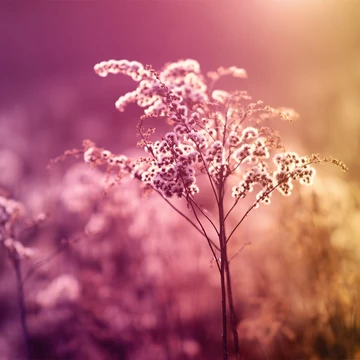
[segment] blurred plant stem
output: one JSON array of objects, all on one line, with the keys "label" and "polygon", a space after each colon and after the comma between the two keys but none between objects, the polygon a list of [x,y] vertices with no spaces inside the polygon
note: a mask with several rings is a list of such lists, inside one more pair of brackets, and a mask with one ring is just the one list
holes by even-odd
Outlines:
[{"label": "blurred plant stem", "polygon": [[15,272],[16,276],[17,288],[17,294],[20,313],[21,327],[24,341],[25,359],[27,360],[31,360],[30,352],[29,339],[29,335],[26,317],[26,311],[24,291],[23,284],[21,268],[21,263],[20,258],[17,252],[13,252],[15,253],[10,254],[10,259],[13,265]]}]

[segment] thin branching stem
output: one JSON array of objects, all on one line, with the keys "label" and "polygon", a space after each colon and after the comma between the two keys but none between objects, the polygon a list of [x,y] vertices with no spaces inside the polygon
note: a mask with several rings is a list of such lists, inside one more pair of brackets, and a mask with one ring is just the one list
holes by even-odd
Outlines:
[{"label": "thin branching stem", "polygon": [[237,224],[233,229],[227,239],[227,243],[228,243],[236,230],[241,224],[243,221],[253,208],[255,208],[257,204],[273,191],[282,183],[278,183],[278,184],[265,193],[251,205],[242,217]]},{"label": "thin branching stem", "polygon": [[242,245],[238,251],[230,258],[229,263],[230,264],[233,259],[247,246],[251,244],[251,242],[246,242],[246,243]]},{"label": "thin branching stem", "polygon": [[238,197],[235,201],[234,203],[227,213],[224,218],[224,221],[226,221],[226,220],[231,213],[238,203],[240,199],[240,197]]},{"label": "thin branching stem", "polygon": [[[167,203],[172,209],[173,209],[180,215],[190,223],[202,236],[206,237],[207,235],[188,217],[182,212],[178,209],[167,199],[157,190],[155,190]],[[212,246],[216,248],[216,250],[220,251],[220,248],[210,239],[208,240],[211,242]]]},{"label": "thin branching stem", "polygon": [[219,271],[221,272],[221,270],[218,257],[216,255],[214,250],[212,246],[212,242],[208,235],[207,235],[206,231],[201,222],[191,201],[187,201],[190,206],[193,212],[195,217],[199,224],[203,232],[206,239],[211,250],[217,265]]},{"label": "thin branching stem", "polygon": [[224,148],[225,147],[226,135],[227,126],[228,114],[229,108],[231,103],[234,96],[235,95],[232,95],[229,100],[226,106],[225,111],[225,121],[223,131],[223,138],[222,142]]},{"label": "thin branching stem", "polygon": [[36,271],[39,268],[47,263],[48,263],[62,252],[65,249],[61,248],[55,251],[47,257],[46,258],[41,260],[36,263],[29,269],[24,277],[23,277],[21,285],[23,287],[25,283]]},{"label": "thin branching stem", "polygon": [[218,235],[219,235],[219,231],[214,223],[211,219],[201,208],[194,200],[191,196],[189,196],[189,200],[193,202],[193,203],[203,216],[207,219],[214,229],[217,234]]},{"label": "thin branching stem", "polygon": [[[267,191],[264,192],[248,209],[231,232],[227,239],[227,243],[228,243],[236,230],[241,224],[243,221],[253,208],[255,208],[257,204],[261,201],[268,195],[271,193],[279,186],[283,183],[287,181],[292,175],[292,173],[288,173],[284,180],[281,181]],[[316,163],[318,163],[322,161],[320,160],[314,160],[316,161],[311,161],[301,166],[302,167]]]},{"label": "thin branching stem", "polygon": [[219,201],[215,186],[213,182],[212,176],[211,176],[209,172],[208,167],[201,151],[198,144],[196,142],[196,146],[198,153],[199,153],[205,170],[208,176],[209,181],[213,192],[216,200],[217,205],[219,202]]}]

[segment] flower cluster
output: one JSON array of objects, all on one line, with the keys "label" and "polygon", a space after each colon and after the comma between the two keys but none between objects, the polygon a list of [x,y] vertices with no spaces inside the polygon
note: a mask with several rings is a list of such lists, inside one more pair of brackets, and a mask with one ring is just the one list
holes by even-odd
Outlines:
[{"label": "flower cluster", "polygon": [[301,157],[297,154],[293,152],[283,152],[285,153],[276,154],[273,159],[274,162],[277,166],[277,170],[273,173],[274,177],[279,185],[278,188],[280,192],[284,195],[290,195],[293,187],[292,180],[299,180],[300,184],[305,185],[311,185],[315,176],[316,172],[314,168],[309,166],[309,159],[306,157]]},{"label": "flower cluster", "polygon": [[189,59],[173,63],[168,63],[158,77],[155,77],[150,68],[134,61],[122,60],[118,61],[112,60],[99,63],[94,68],[95,72],[100,76],[107,76],[109,73],[114,74],[122,74],[130,76],[134,80],[139,82],[137,89],[122,96],[116,101],[116,106],[120,111],[124,111],[125,107],[130,103],[135,102],[142,107],[147,107],[145,114],[150,116],[157,115],[167,115],[168,109],[164,101],[167,89],[171,90],[172,94],[185,98],[192,103],[209,101],[206,93],[207,87],[201,74],[198,62]]},{"label": "flower cluster", "polygon": [[180,143],[175,132],[171,132],[166,134],[165,138],[160,142],[156,142],[152,145],[147,145],[147,150],[154,157],[151,160],[150,166],[142,175],[142,180],[160,192],[166,197],[171,197],[176,194],[179,197],[192,195],[198,192],[199,190],[196,184],[195,171],[195,166],[198,162],[198,157],[199,153],[194,144],[198,144],[196,134],[185,134],[184,139],[187,135],[188,140]]},{"label": "flower cluster", "polygon": [[[270,195],[276,188],[284,195],[289,195],[293,187],[293,181],[298,179],[301,185],[311,185],[316,171],[309,165],[323,161],[318,157],[301,157],[295,153],[287,152],[283,149],[278,135],[263,124],[269,119],[276,118],[291,120],[298,115],[293,111],[285,108],[276,109],[265,105],[261,101],[251,102],[251,97],[244,91],[231,94],[223,90],[212,89],[216,82],[222,75],[229,75],[239,78],[247,78],[245,69],[233,67],[226,68],[220,67],[217,71],[207,73],[212,85],[207,85],[206,78],[201,73],[199,64],[193,60],[183,60],[168,64],[158,73],[149,66],[125,60],[117,61],[112,60],[95,65],[95,72],[104,77],[109,73],[121,73],[129,76],[139,83],[137,89],[121,97],[116,105],[121,112],[130,101],[146,108],[138,127],[142,139],[139,143],[149,156],[136,160],[131,160],[123,156],[117,156],[106,150],[97,148],[94,144],[87,142],[85,146],[84,158],[87,163],[97,165],[106,163],[110,169],[115,169],[120,177],[126,174],[139,179],[148,186],[158,191],[165,197],[193,197],[199,190],[196,181],[198,176],[207,176],[214,189],[224,183],[229,176],[236,176],[240,178],[238,185],[232,187],[232,195],[237,201],[253,191],[255,184],[260,188],[256,196],[257,202],[270,203]],[[149,140],[155,129],[144,131],[143,122],[147,117],[168,117],[174,128],[161,139],[154,142]]]},{"label": "flower cluster", "polygon": [[127,156],[114,154],[108,150],[101,148],[96,147],[94,143],[88,140],[83,141],[84,151],[84,161],[90,165],[94,167],[103,165],[107,166],[108,173],[112,172],[120,178],[127,176],[140,179],[142,173],[146,167],[146,159],[140,159],[136,161],[128,158]]},{"label": "flower cluster", "polygon": [[15,239],[16,235],[17,229],[20,225],[18,224],[23,221],[25,216],[25,209],[23,204],[12,199],[9,199],[3,196],[0,196],[0,242],[2,242],[4,246],[7,250],[10,256],[15,256],[19,258],[28,258],[32,257],[34,253],[33,249],[26,247],[20,242]]},{"label": "flower cluster", "polygon": [[17,218],[21,217],[24,215],[25,211],[23,204],[20,203],[12,199],[9,199],[5,197],[1,196],[0,197],[0,225],[3,225],[11,221],[13,221]]},{"label": "flower cluster", "polygon": [[4,242],[5,247],[6,247],[9,252],[9,253],[13,254],[17,253],[20,258],[31,258],[34,254],[34,250],[30,248],[22,246],[24,245],[18,241],[17,241],[12,238],[7,238]]}]

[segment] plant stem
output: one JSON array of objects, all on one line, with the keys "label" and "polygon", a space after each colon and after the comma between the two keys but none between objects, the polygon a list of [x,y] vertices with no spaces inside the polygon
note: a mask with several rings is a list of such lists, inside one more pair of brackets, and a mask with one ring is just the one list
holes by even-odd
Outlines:
[{"label": "plant stem", "polygon": [[[227,253],[227,240],[226,236],[225,215],[223,199],[224,199],[224,192],[225,178],[221,175],[218,189],[219,193],[219,207],[218,205],[219,215],[220,234],[219,236],[221,252],[221,258],[222,294],[226,296],[229,304],[230,315],[231,329],[232,330],[236,359],[240,360],[240,353],[239,340],[237,330],[237,321],[236,317],[232,291],[231,280],[230,268]],[[225,328],[226,326],[226,308],[225,310]],[[225,278],[225,282],[223,285],[223,276]],[[224,320],[224,311],[223,313],[223,322]]]},{"label": "plant stem", "polygon": [[[224,226],[220,227],[223,240],[221,242],[221,275],[225,277],[224,292],[226,296],[227,294],[227,299],[229,304],[230,316],[231,327],[233,338],[234,344],[234,348],[237,360],[240,360],[240,352],[239,339],[237,329],[237,322],[234,304],[233,297],[231,281],[231,276],[229,262],[227,255],[227,248],[225,228],[225,223]],[[222,210],[222,216],[219,217],[223,219],[224,213]],[[223,209],[222,205],[219,209]]]},{"label": "plant stem", "polygon": [[237,360],[240,360],[240,350],[238,334],[237,329],[237,321],[236,316],[233,299],[231,280],[230,269],[229,262],[226,255],[226,260],[224,260],[225,264],[226,278],[227,292],[229,305],[231,326],[233,335],[234,345],[236,357]]},{"label": "plant stem", "polygon": [[221,175],[218,190],[218,196],[219,200],[218,204],[219,218],[219,240],[221,257],[220,264],[221,288],[222,308],[223,332],[222,336],[223,340],[223,359],[226,360],[228,359],[227,341],[227,310],[226,287],[226,279],[225,275],[226,271],[226,259],[227,257],[226,252],[226,248],[225,223],[224,219],[223,196],[223,178]]},{"label": "plant stem", "polygon": [[221,230],[220,233],[221,257],[220,263],[222,265],[220,266],[221,286],[221,292],[222,314],[222,324],[223,330],[222,334],[223,346],[223,359],[226,360],[228,359],[227,342],[227,309],[226,292],[225,267],[225,261],[223,260],[223,256],[227,257],[226,256],[225,254],[226,250],[225,246],[226,246],[225,242],[225,238],[221,239],[223,233]]},{"label": "plant stem", "polygon": [[11,258],[14,268],[16,274],[16,278],[18,290],[17,292],[18,298],[18,304],[19,304],[21,324],[24,342],[25,348],[25,357],[27,360],[31,360],[30,353],[29,339],[29,335],[26,318],[26,312],[24,292],[23,285],[21,270],[21,266],[19,257],[20,256],[16,253],[11,256]]}]

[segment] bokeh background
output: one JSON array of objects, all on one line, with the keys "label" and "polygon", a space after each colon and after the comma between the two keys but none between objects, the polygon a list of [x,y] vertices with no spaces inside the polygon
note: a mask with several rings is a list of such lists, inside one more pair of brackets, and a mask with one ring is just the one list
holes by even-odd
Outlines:
[{"label": "bokeh background", "polygon": [[[234,278],[244,359],[360,359],[359,295],[360,233],[359,161],[360,141],[360,2],[356,0],[166,1],[2,1],[0,8],[0,183],[1,193],[24,204],[30,218],[46,212],[48,218],[42,225],[22,236],[21,241],[35,251],[34,258],[23,263],[24,274],[42,259],[51,259],[35,271],[25,284],[32,359],[218,359],[221,355],[221,340],[218,281],[207,246],[158,200],[150,198],[145,207],[136,186],[126,183],[104,197],[100,173],[88,169],[73,158],[46,170],[49,160],[72,148],[80,148],[83,140],[88,138],[113,151],[136,155],[136,122],[142,111],[133,106],[123,113],[116,111],[114,104],[118,97],[134,88],[132,80],[122,76],[97,77],[92,69],[95,64],[108,59],[136,60],[159,69],[166,63],[188,58],[196,59],[205,73],[221,66],[235,65],[247,69],[249,80],[226,79],[220,84],[228,90],[245,89],[254,97],[274,106],[294,107],[301,119],[293,124],[278,124],[286,146],[302,153],[318,152],[343,160],[350,170],[345,174],[335,167],[326,165],[318,169],[319,176],[312,190],[303,191],[261,212],[261,222],[254,215],[240,230],[235,248],[248,240],[252,242],[234,261]],[[20,325],[15,276],[5,249],[0,247],[0,360],[25,359]]]}]

